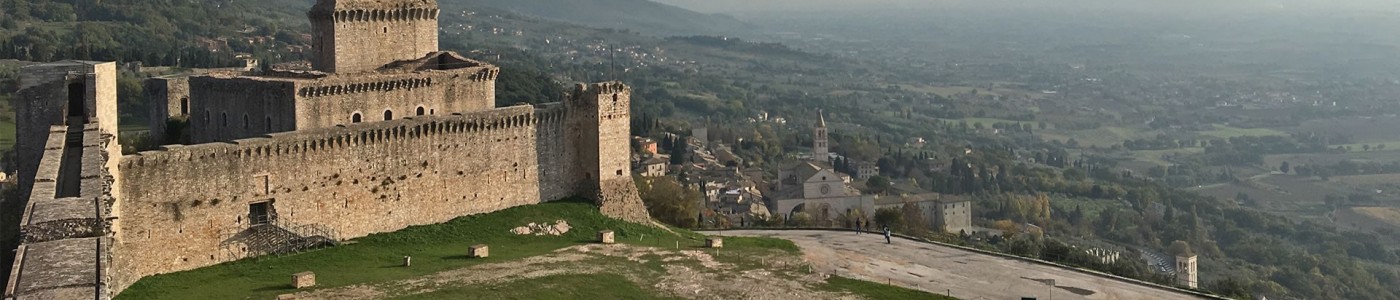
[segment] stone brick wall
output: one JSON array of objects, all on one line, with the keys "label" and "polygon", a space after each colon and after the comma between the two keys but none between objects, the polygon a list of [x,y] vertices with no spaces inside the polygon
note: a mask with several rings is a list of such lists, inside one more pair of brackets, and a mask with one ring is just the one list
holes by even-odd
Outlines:
[{"label": "stone brick wall", "polygon": [[573,119],[576,123],[575,139],[571,144],[579,148],[580,177],[590,181],[585,184],[586,195],[596,201],[604,214],[617,218],[634,222],[647,223],[650,219],[639,197],[637,188],[630,175],[630,88],[618,81],[588,85],[577,84],[568,102],[571,112],[578,112]]},{"label": "stone brick wall", "polygon": [[318,70],[334,73],[350,73],[371,71],[395,61],[415,59],[438,50],[438,12],[436,0],[357,1],[337,0],[319,0],[309,13],[313,34],[313,49],[316,54],[312,65]]},{"label": "stone brick wall", "polygon": [[[107,287],[111,251],[106,221],[110,215],[111,183],[114,179],[108,169],[109,151],[119,151],[113,136],[102,133],[99,124],[91,123],[79,127],[82,131],[74,134],[81,139],[69,141],[70,133],[62,126],[50,127],[32,189],[20,222],[21,245],[15,252],[16,258],[6,290],[5,299],[110,299]],[[56,198],[62,185],[77,189],[76,197]],[[61,169],[78,168],[76,178],[61,178]],[[78,157],[66,157],[62,154],[70,147],[80,147]],[[79,180],[77,185],[63,185],[62,180]],[[21,128],[33,126],[21,124]]]},{"label": "stone brick wall", "polygon": [[224,141],[248,137],[259,136],[269,133],[296,130],[295,103],[290,100],[295,98],[296,84],[289,80],[267,80],[247,77],[225,78],[210,76],[197,76],[189,79],[191,114],[189,122],[191,141],[197,143]]},{"label": "stone brick wall", "polygon": [[[362,122],[384,121],[385,112],[392,112],[393,120],[416,116],[420,107],[424,116],[485,111],[494,108],[495,80],[500,69],[489,65],[447,70],[428,70],[408,72],[383,72],[348,75],[331,74],[313,78],[198,76],[190,80],[191,117],[190,122],[192,142],[203,143],[261,136],[271,133],[322,128],[351,124],[354,114],[360,114]],[[248,126],[244,126],[244,115],[248,118]]]},{"label": "stone brick wall", "polygon": [[69,89],[71,84],[82,84],[85,115],[91,123],[100,120],[112,120],[101,125],[101,131],[113,135],[117,133],[116,84],[115,63],[105,62],[64,61],[27,66],[23,68],[20,88],[12,103],[16,113],[16,148],[20,187],[25,188],[30,187],[45,143],[49,135],[49,126],[66,124],[64,113],[68,110]]},{"label": "stone brick wall", "polygon": [[235,237],[250,226],[249,213],[251,203],[270,202],[280,225],[319,225],[345,239],[398,230],[408,226],[441,223],[457,217],[548,201],[579,194],[570,147],[563,135],[572,112],[557,104],[539,107],[519,106],[475,113],[333,127],[216,144],[180,146],[124,157],[119,169],[124,178],[121,184],[121,219],[116,226],[115,269],[124,271],[112,282],[118,290],[145,276],[191,269],[261,254]]},{"label": "stone brick wall", "polygon": [[171,118],[180,117],[186,117],[189,113],[189,77],[157,77],[144,80],[143,84],[144,92],[151,106],[149,113],[149,127],[153,136],[164,136],[166,129],[166,121]]}]

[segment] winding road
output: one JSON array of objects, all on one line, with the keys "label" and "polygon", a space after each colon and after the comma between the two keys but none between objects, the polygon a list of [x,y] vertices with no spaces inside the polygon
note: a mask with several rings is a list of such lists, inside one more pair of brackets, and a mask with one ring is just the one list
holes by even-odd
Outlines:
[{"label": "winding road", "polygon": [[737,230],[711,233],[723,236],[741,236],[772,237],[791,240],[803,250],[804,258],[820,272],[917,289],[939,294],[947,294],[960,299],[1020,299],[1025,296],[1041,299],[1202,299],[1194,295],[1097,276],[1062,268],[938,245],[897,238],[887,245],[882,235],[832,231],[805,231]]}]

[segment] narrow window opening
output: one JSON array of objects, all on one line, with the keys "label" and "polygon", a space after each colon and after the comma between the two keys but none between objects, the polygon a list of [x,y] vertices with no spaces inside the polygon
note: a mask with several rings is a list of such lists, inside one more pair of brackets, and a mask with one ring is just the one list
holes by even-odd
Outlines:
[{"label": "narrow window opening", "polygon": [[270,116],[266,116],[268,117],[265,117],[265,133],[269,133],[273,132],[273,129],[272,120]]},{"label": "narrow window opening", "polygon": [[189,115],[189,101],[188,97],[182,97],[180,101],[180,114],[183,115]]},{"label": "narrow window opening", "polygon": [[420,106],[416,110],[416,115],[421,116],[425,115],[425,108]]},{"label": "narrow window opening", "polygon": [[392,110],[386,110],[384,113],[384,120],[388,121],[393,119],[393,114]]}]

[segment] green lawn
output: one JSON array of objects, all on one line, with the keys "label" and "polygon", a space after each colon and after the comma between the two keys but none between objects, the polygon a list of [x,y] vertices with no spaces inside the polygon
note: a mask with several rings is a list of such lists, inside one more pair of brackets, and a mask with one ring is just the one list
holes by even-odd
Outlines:
[{"label": "green lawn", "polygon": [[859,280],[836,276],[832,276],[827,279],[827,290],[847,292],[869,299],[922,299],[945,300],[956,300],[957,298],[934,294],[922,291]]},{"label": "green lawn", "polygon": [[396,298],[397,299],[420,299],[429,300],[440,299],[445,300],[471,298],[465,295],[490,295],[494,299],[539,299],[543,300],[566,299],[681,299],[673,297],[656,296],[656,291],[643,288],[620,274],[580,274],[558,275],[513,281],[500,284],[474,285],[441,290],[428,293]]},{"label": "green lawn", "polygon": [[[358,284],[398,287],[392,283],[485,263],[506,263],[529,257],[549,254],[557,249],[592,243],[598,230],[615,230],[618,243],[669,249],[695,249],[703,246],[703,235],[677,228],[672,231],[615,220],[601,215],[590,202],[564,201],[513,208],[489,214],[460,218],[443,224],[413,227],[393,233],[378,234],[356,239],[354,243],[287,256],[258,258],[221,264],[205,268],[144,278],[120,294],[116,299],[271,299],[277,295],[296,292],[290,284],[290,274],[311,270],[317,274],[317,288],[332,288]],[[670,299],[666,293],[636,282],[637,277],[646,280],[666,274],[664,263],[656,259],[642,265],[622,259],[599,258],[586,264],[609,266],[604,271],[585,274],[558,274],[535,278],[473,284],[440,286],[421,294],[389,294],[410,299],[460,299],[462,295],[490,295],[494,299]],[[763,268],[785,278],[789,272],[798,272],[796,265],[776,270],[770,263],[774,257],[799,258],[800,250],[791,241],[768,238],[726,237],[723,255],[716,255],[714,260],[738,267],[733,272]],[[838,281],[815,288],[840,290],[881,299],[913,299],[904,297],[886,298],[906,294],[911,291],[879,284]],[[509,232],[512,228],[529,223],[552,223],[558,220],[566,220],[573,229],[563,236],[521,236]],[[484,259],[466,259],[467,246],[480,243],[490,245],[492,257]],[[413,256],[413,267],[400,267],[402,256]]]},{"label": "green lawn", "polygon": [[[699,245],[702,241],[702,235],[686,231],[668,232],[662,229],[620,221],[603,216],[589,203],[569,201],[519,207],[488,214],[460,218],[444,224],[412,227],[393,233],[377,234],[355,239],[356,243],[281,257],[266,257],[232,262],[195,270],[143,278],[119,295],[117,299],[222,299],[251,297],[267,299],[279,294],[291,292],[290,274],[311,270],[317,274],[318,287],[332,287],[410,278],[482,263],[497,262],[543,254],[560,248],[591,242],[598,230],[615,230],[619,242],[639,245],[672,247],[678,242],[682,245]],[[565,220],[574,228],[562,236],[520,236],[509,232],[512,228],[529,223],[552,223],[557,220]],[[464,259],[467,247],[479,243],[490,244],[492,257],[485,259]],[[403,256],[412,256],[414,264],[411,268],[398,267]]]}]

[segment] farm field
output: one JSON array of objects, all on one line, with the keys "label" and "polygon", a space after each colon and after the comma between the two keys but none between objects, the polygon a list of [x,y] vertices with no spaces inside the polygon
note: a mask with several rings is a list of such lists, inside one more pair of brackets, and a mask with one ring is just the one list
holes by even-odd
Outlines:
[{"label": "farm field", "polygon": [[[1291,130],[1301,132],[1313,132],[1321,134],[1344,134],[1352,137],[1358,144],[1383,142],[1400,144],[1400,131],[1392,130],[1400,127],[1400,117],[1370,117],[1368,118],[1339,118],[1308,121]],[[1387,145],[1388,148],[1397,145]]]},{"label": "farm field", "polygon": [[1249,196],[1254,201],[1253,205],[1246,205],[1254,208],[1272,212],[1280,213],[1286,216],[1314,220],[1324,220],[1330,211],[1324,201],[1325,197],[1329,195],[1345,195],[1355,192],[1353,190],[1313,178],[1287,175],[1265,175],[1257,179],[1245,180],[1239,183],[1220,184],[1194,189],[1197,193],[1222,199],[1235,199],[1241,193]]},{"label": "farm field", "polygon": [[1288,134],[1285,132],[1273,129],[1265,128],[1240,128],[1214,124],[1215,129],[1210,131],[1203,131],[1198,133],[1205,136],[1220,138],[1228,138],[1244,136],[1283,136]]},{"label": "farm field", "polygon": [[1393,226],[1400,226],[1400,208],[1394,207],[1356,207],[1351,209],[1359,214]]},{"label": "farm field", "polygon": [[[1335,164],[1341,161],[1348,160],[1358,162],[1364,162],[1387,163],[1400,161],[1400,151],[1390,151],[1378,151],[1364,152],[1360,151],[1341,153],[1318,153],[1294,154],[1268,155],[1264,157],[1264,165],[1269,166],[1276,167],[1283,162],[1288,162],[1293,165],[1324,164]],[[1399,143],[1396,147],[1400,147]]]}]

